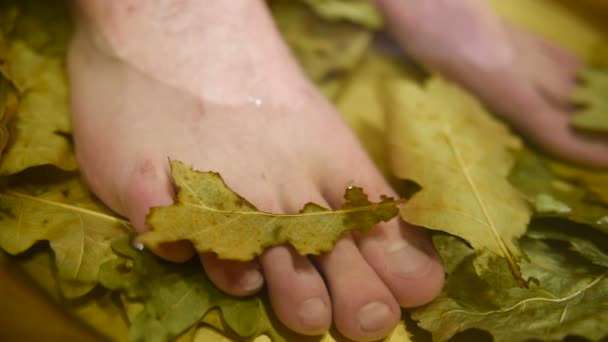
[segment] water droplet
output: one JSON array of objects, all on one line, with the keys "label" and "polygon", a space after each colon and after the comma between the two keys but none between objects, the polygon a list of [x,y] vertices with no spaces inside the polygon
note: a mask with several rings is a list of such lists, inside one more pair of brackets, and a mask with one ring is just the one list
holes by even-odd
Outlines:
[{"label": "water droplet", "polygon": [[144,244],[140,242],[136,241],[134,241],[132,245],[133,245],[134,248],[138,251],[143,251],[144,249]]},{"label": "water droplet", "polygon": [[249,95],[247,100],[258,108],[261,108],[263,104],[263,100],[260,98],[254,97]]}]

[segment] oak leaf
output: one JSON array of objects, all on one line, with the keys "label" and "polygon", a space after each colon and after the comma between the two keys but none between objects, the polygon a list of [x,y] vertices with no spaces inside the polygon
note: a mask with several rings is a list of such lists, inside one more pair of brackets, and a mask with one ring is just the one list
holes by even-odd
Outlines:
[{"label": "oak leaf", "polygon": [[65,135],[71,131],[71,126],[68,107],[67,86],[65,78],[62,58],[40,55],[22,42],[17,41],[12,43],[6,64],[0,66],[0,71],[15,87],[21,98],[11,126],[9,143],[7,147],[0,166],[0,174],[5,175],[14,174],[31,167],[50,164],[65,170],[75,170],[77,166],[71,144]]},{"label": "oak leaf", "polygon": [[89,292],[98,283],[98,271],[101,264],[115,257],[110,246],[112,239],[122,236],[132,230],[128,223],[112,214],[102,206],[96,202],[83,184],[79,176],[72,174],[58,176],[58,180],[46,184],[35,181],[50,171],[31,170],[20,177],[18,185],[10,185],[0,190],[0,247],[10,254],[15,255],[25,252],[39,241],[48,241],[53,251],[59,279],[63,295],[69,298],[79,297]]},{"label": "oak leaf", "polygon": [[604,170],[596,170],[578,166],[553,161],[548,163],[548,166],[551,172],[558,177],[562,178],[578,185],[582,186],[598,197],[598,199],[608,206],[608,171]]},{"label": "oak leaf", "polygon": [[358,63],[368,50],[373,38],[373,32],[365,27],[344,20],[333,22],[326,21],[300,1],[286,0],[275,0],[269,2],[276,24],[285,40],[290,47],[298,61],[306,73],[327,95],[331,96],[338,92],[341,83],[335,81],[355,68]]},{"label": "oak leaf", "polygon": [[593,230],[588,227],[577,225],[569,224],[569,222],[562,222],[555,220],[535,220],[531,225],[531,229],[526,236],[529,238],[550,241],[558,241],[566,245],[570,251],[574,252],[586,259],[592,264],[600,266],[608,269],[608,235]]},{"label": "oak leaf", "polygon": [[594,196],[585,189],[569,181],[573,177],[559,178],[558,174],[564,174],[568,176],[572,176],[571,172],[563,173],[551,165],[558,166],[547,158],[530,150],[526,149],[518,153],[516,166],[513,168],[510,178],[511,183],[521,191],[535,207],[535,217],[548,217],[561,218],[591,226],[603,232],[608,234],[608,206],[594,200]]},{"label": "oak leaf", "polygon": [[401,201],[385,197],[378,203],[371,203],[361,188],[351,188],[346,191],[345,196],[346,201],[341,209],[332,211],[312,203],[306,204],[299,213],[282,215],[260,212],[250,203],[228,188],[219,175],[212,172],[198,172],[178,161],[171,161],[171,172],[177,191],[177,202],[170,207],[152,208],[146,222],[152,229],[140,237],[140,241],[154,248],[163,243],[185,240],[191,241],[198,252],[215,252],[221,259],[249,260],[262,253],[265,248],[289,242],[301,255],[319,254],[330,250],[338,238],[345,232],[350,230],[367,231],[377,223],[390,220],[398,214],[397,206]]},{"label": "oak leaf", "polygon": [[425,329],[432,333],[433,341],[444,342],[457,333],[472,328],[485,330],[492,334],[495,341],[559,340],[571,334],[598,341],[608,335],[608,327],[605,323],[608,319],[608,312],[605,307],[608,300],[608,270],[590,264],[573,257],[571,252],[536,239],[522,238],[521,243],[522,249],[531,261],[522,264],[523,275],[531,278],[529,289],[490,286],[477,275],[472,264],[472,257],[466,258],[457,269],[448,276],[446,285],[440,297],[428,305],[414,312],[413,317]]},{"label": "oak leaf", "polygon": [[382,27],[382,17],[372,2],[365,0],[300,0],[307,4],[324,19],[331,22],[337,22],[347,20],[367,27],[371,29],[378,29]]},{"label": "oak leaf", "polygon": [[507,182],[507,176],[513,164],[512,147],[518,147],[519,142],[509,131],[507,127],[489,115],[474,98],[454,85],[435,77],[422,88],[411,82],[396,82],[387,87],[389,148],[393,172],[398,177],[416,182],[423,188],[401,207],[401,216],[406,222],[435,230],[440,230],[463,238],[475,248],[480,256],[475,263],[481,273],[496,256],[505,257],[516,279],[522,281],[517,264],[521,254],[515,241],[524,234],[531,215],[529,206],[517,190]]},{"label": "oak leaf", "polygon": [[113,244],[114,251],[121,257],[103,264],[100,273],[100,280],[103,286],[109,289],[121,291],[128,299],[144,304],[132,320],[129,336],[129,341],[168,341],[180,336],[196,325],[214,308],[220,308],[222,320],[231,333],[239,337],[253,337],[267,333],[277,341],[288,341],[300,336],[288,331],[273,318],[267,303],[258,297],[239,299],[225,294],[216,288],[206,276],[197,260],[183,264],[173,264],[162,260],[147,251],[139,252],[129,245],[128,239],[120,239]]},{"label": "oak leaf", "polygon": [[602,132],[608,132],[608,99],[606,95],[608,92],[608,70],[601,70],[589,68],[581,70],[579,76],[584,83],[574,90],[571,97],[574,103],[584,107],[571,117],[571,121],[572,125],[577,128],[591,131]]}]

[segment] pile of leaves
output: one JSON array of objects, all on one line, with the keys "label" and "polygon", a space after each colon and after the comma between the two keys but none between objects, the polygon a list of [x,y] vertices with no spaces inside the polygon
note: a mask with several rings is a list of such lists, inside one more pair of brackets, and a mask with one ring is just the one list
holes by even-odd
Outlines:
[{"label": "pile of leaves", "polygon": [[[428,340],[445,341],[470,328],[477,332],[476,338],[491,337],[498,341],[559,340],[572,335],[596,341],[608,335],[608,171],[586,169],[549,158],[529,148],[502,123],[495,119],[472,95],[438,76],[428,75],[402,58],[382,52],[385,46],[372,46],[373,36],[383,23],[368,1],[273,0],[269,3],[282,33],[310,77],[333,100],[382,171],[408,201],[385,198],[379,203],[369,203],[362,189],[347,189],[345,207],[334,212],[310,203],[297,215],[283,216],[260,212],[249,202],[229,189],[218,174],[199,172],[176,160],[170,164],[178,193],[176,205],[154,209],[148,219],[154,229],[142,237],[149,247],[168,241],[190,240],[199,251],[212,251],[227,259],[248,260],[261,253],[265,247],[288,242],[304,255],[326,252],[343,232],[352,228],[367,232],[375,223],[400,215],[407,222],[437,231],[432,238],[444,261],[448,281],[440,297],[428,305],[404,313],[404,319],[387,341]],[[301,337],[284,328],[274,317],[265,294],[243,299],[227,296],[212,285],[197,261],[175,265],[131,246],[134,231],[128,222],[107,209],[90,193],[79,174],[72,147],[64,58],[72,24],[65,4],[60,1],[0,1],[0,228],[0,244],[9,262],[28,274],[63,309],[86,323],[101,335],[116,341],[225,341],[269,338],[274,341],[323,341],[344,340],[334,331],[323,337]],[[608,133],[608,72],[597,69],[583,71],[581,87],[573,94],[573,101],[582,107],[572,122],[578,128]],[[194,225],[220,227],[200,232],[188,228]],[[322,236],[313,228],[330,221]],[[547,3],[549,13],[560,12]],[[246,230],[261,225],[265,230]]]}]

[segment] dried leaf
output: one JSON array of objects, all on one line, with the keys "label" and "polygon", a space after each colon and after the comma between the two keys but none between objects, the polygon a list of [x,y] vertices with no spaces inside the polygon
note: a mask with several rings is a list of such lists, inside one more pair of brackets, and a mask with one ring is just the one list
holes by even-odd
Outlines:
[{"label": "dried leaf", "polygon": [[396,82],[387,88],[389,108],[389,147],[393,171],[397,177],[414,181],[422,187],[401,209],[403,219],[412,224],[446,232],[460,237],[469,242],[482,257],[477,259],[476,264],[480,272],[489,269],[488,265],[495,256],[505,257],[515,277],[521,281],[517,263],[521,256],[515,241],[524,234],[531,212],[523,197],[508,182],[506,178],[513,164],[510,148],[518,146],[518,142],[505,126],[489,115],[476,100],[462,90],[438,78],[432,78],[423,89],[410,82]]},{"label": "dried leaf", "polygon": [[599,340],[608,335],[608,311],[605,306],[608,301],[608,273],[606,269],[582,263],[568,252],[549,245],[539,240],[524,238],[521,242],[522,249],[530,258],[530,263],[522,263],[522,270],[525,276],[534,278],[529,289],[491,287],[477,276],[474,270],[471,258],[466,259],[455,272],[448,277],[447,283],[441,296],[429,305],[415,311],[413,318],[417,320],[422,327],[432,332],[434,341],[445,341],[458,332],[473,328],[482,329],[491,333],[497,342],[504,341],[515,342],[533,339],[546,340],[559,340],[570,335],[581,336],[593,340]]},{"label": "dried leaf", "polygon": [[571,122],[574,127],[581,129],[598,132],[608,132],[608,97],[605,95],[608,94],[608,70],[603,70],[588,68],[582,70],[579,74],[583,84],[573,91],[572,100],[574,103],[584,107],[571,117]]},{"label": "dried leaf", "polygon": [[346,202],[340,210],[332,211],[315,204],[309,203],[297,214],[285,215],[272,214],[258,211],[254,206],[228,188],[218,174],[210,172],[198,172],[178,161],[171,161],[172,174],[177,191],[177,200],[173,206],[152,209],[146,221],[152,230],[140,236],[140,241],[155,249],[161,243],[185,240],[191,241],[198,252],[215,252],[222,259],[249,260],[262,253],[265,248],[289,242],[301,255],[318,254],[330,250],[337,239],[347,230],[369,231],[377,222],[389,220],[397,215],[400,201],[385,197],[378,203],[371,203],[360,188],[349,188],[345,195]]},{"label": "dried leaf", "polygon": [[62,292],[68,298],[78,297],[87,293],[97,284],[99,265],[114,257],[110,247],[111,240],[117,237],[124,236],[130,227],[125,221],[114,216],[96,202],[77,175],[68,175],[56,182],[44,185],[38,184],[31,179],[42,175],[33,170],[29,174],[32,178],[21,179],[30,186],[10,186],[0,191],[0,246],[9,253],[15,255],[26,251],[39,241],[48,241],[53,250]]}]

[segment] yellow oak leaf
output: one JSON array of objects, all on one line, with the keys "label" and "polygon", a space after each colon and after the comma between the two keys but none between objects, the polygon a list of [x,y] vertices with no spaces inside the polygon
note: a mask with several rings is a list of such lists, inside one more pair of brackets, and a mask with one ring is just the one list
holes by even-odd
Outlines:
[{"label": "yellow oak leaf", "polygon": [[2,153],[9,141],[9,123],[14,116],[17,110],[19,102],[15,92],[9,82],[0,74],[0,153]]},{"label": "yellow oak leaf", "polygon": [[412,82],[402,81],[396,82],[387,87],[389,146],[393,171],[397,177],[414,181],[423,188],[401,207],[401,215],[406,222],[459,236],[469,242],[483,257],[476,260],[478,271],[488,268],[488,262],[496,256],[505,257],[516,279],[523,283],[517,263],[522,255],[515,241],[524,234],[531,215],[529,206],[517,190],[509,184],[507,177],[514,161],[509,149],[519,147],[519,141],[511,134],[506,126],[490,116],[474,98],[459,88],[435,76],[422,88]]},{"label": "yellow oak leaf", "polygon": [[35,166],[50,164],[65,170],[75,170],[77,166],[71,144],[65,135],[71,131],[71,125],[69,115],[67,89],[63,66],[63,58],[42,56],[22,42],[13,42],[5,65],[0,66],[0,72],[13,83],[21,97],[17,111],[12,121],[9,142],[0,165],[0,174],[5,175],[15,174],[25,169]]},{"label": "yellow oak leaf", "polygon": [[608,171],[604,170],[596,170],[568,164],[556,162],[549,163],[549,167],[553,173],[562,178],[581,185],[599,197],[600,200],[606,205],[608,205]]},{"label": "yellow oak leaf", "polygon": [[336,91],[335,87],[327,85],[333,80],[355,68],[360,60],[368,50],[373,38],[373,32],[365,27],[343,20],[332,22],[325,20],[303,3],[291,0],[274,0],[269,2],[276,24],[282,35],[307,75],[318,84],[325,88],[327,93],[332,94]]},{"label": "yellow oak leaf", "polygon": [[33,179],[43,176],[41,172],[36,173],[32,171],[22,181],[29,186],[4,188],[0,192],[0,247],[10,254],[15,255],[25,252],[39,241],[48,241],[53,250],[61,289],[64,296],[70,298],[79,297],[89,292],[98,283],[98,272],[101,264],[115,257],[111,249],[110,243],[115,238],[126,235],[131,229],[128,223],[110,213],[95,201],[78,176],[71,176],[48,185],[37,184]]},{"label": "yellow oak leaf", "polygon": [[171,161],[171,172],[177,191],[177,202],[171,206],[152,209],[147,219],[151,230],[140,237],[140,241],[155,249],[162,243],[186,240],[191,241],[198,252],[216,252],[221,259],[249,260],[262,253],[265,248],[286,243],[291,244],[301,255],[318,254],[330,250],[336,241],[345,231],[352,230],[367,231],[376,223],[389,220],[398,214],[397,206],[401,201],[385,197],[378,203],[371,203],[361,188],[349,188],[345,195],[346,202],[340,210],[332,211],[312,203],[307,204],[299,213],[282,215],[260,212],[250,203],[228,188],[218,173],[194,171],[191,167],[177,161]]},{"label": "yellow oak leaf", "polygon": [[601,69],[587,68],[582,70],[579,74],[582,83],[578,88],[574,90],[571,97],[575,104],[582,106],[571,118],[571,123],[575,128],[602,133],[608,132],[608,99],[606,99],[606,93],[608,90],[608,70]]}]

